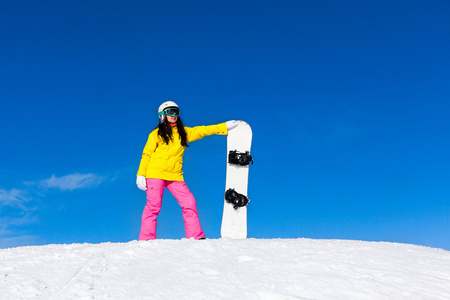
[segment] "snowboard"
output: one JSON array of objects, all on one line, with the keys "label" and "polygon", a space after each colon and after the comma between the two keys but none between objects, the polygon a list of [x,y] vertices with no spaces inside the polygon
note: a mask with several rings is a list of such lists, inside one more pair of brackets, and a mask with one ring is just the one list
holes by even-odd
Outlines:
[{"label": "snowboard", "polygon": [[228,131],[227,139],[227,160],[226,179],[223,216],[222,220],[221,233],[221,238],[244,239],[247,235],[247,209],[246,205],[249,201],[247,197],[248,184],[249,164],[248,157],[251,149],[252,133],[251,127],[245,121],[238,121],[238,126]]}]

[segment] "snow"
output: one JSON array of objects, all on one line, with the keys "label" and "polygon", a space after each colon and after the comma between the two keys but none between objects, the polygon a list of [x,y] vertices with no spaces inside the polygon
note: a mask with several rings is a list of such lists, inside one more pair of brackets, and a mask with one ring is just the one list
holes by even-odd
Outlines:
[{"label": "snow", "polygon": [[184,239],[180,240],[157,240],[140,242],[33,246],[5,249],[0,249],[0,299],[209,299],[446,299],[450,299],[450,251],[405,244],[337,240],[285,239],[216,239],[198,241]]}]

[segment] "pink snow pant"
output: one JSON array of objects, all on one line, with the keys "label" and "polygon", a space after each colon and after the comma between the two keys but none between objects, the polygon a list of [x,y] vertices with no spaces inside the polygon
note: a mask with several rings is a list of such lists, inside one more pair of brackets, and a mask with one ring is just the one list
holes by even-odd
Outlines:
[{"label": "pink snow pant", "polygon": [[144,209],[143,213],[139,240],[143,240],[156,239],[156,233],[157,217],[161,209],[163,193],[165,188],[167,188],[177,200],[182,209],[182,211],[185,227],[186,238],[192,238],[197,239],[204,238],[204,233],[201,228],[197,210],[195,198],[188,188],[184,181],[168,181],[160,179],[146,178],[147,188],[147,203]]}]

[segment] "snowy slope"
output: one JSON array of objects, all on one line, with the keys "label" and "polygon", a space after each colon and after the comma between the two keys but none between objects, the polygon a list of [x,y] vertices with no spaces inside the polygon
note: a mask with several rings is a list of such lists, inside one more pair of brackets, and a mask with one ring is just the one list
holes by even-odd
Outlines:
[{"label": "snowy slope", "polygon": [[288,239],[262,240],[236,240],[221,239],[200,241],[190,240],[159,240],[142,242],[91,244],[54,245],[14,248],[0,250],[0,299],[218,299],[446,299],[450,299],[450,252],[443,250],[404,244],[383,243],[337,240]]}]

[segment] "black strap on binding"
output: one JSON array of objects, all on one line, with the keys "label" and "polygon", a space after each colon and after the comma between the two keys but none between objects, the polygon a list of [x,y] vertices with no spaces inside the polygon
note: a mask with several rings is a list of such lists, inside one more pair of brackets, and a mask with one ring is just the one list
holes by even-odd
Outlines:
[{"label": "black strap on binding", "polygon": [[236,151],[238,150],[232,150],[234,151],[230,151],[228,157],[228,162],[232,164],[243,166],[246,166],[250,164],[251,162],[253,165],[253,160],[251,155],[250,155],[249,151],[244,152],[246,153],[240,152]]},{"label": "black strap on binding", "polygon": [[236,192],[235,190],[230,188],[225,193],[225,198],[228,203],[232,204],[234,209],[236,210],[240,207],[246,206],[249,203],[250,199],[249,199],[245,196]]}]

